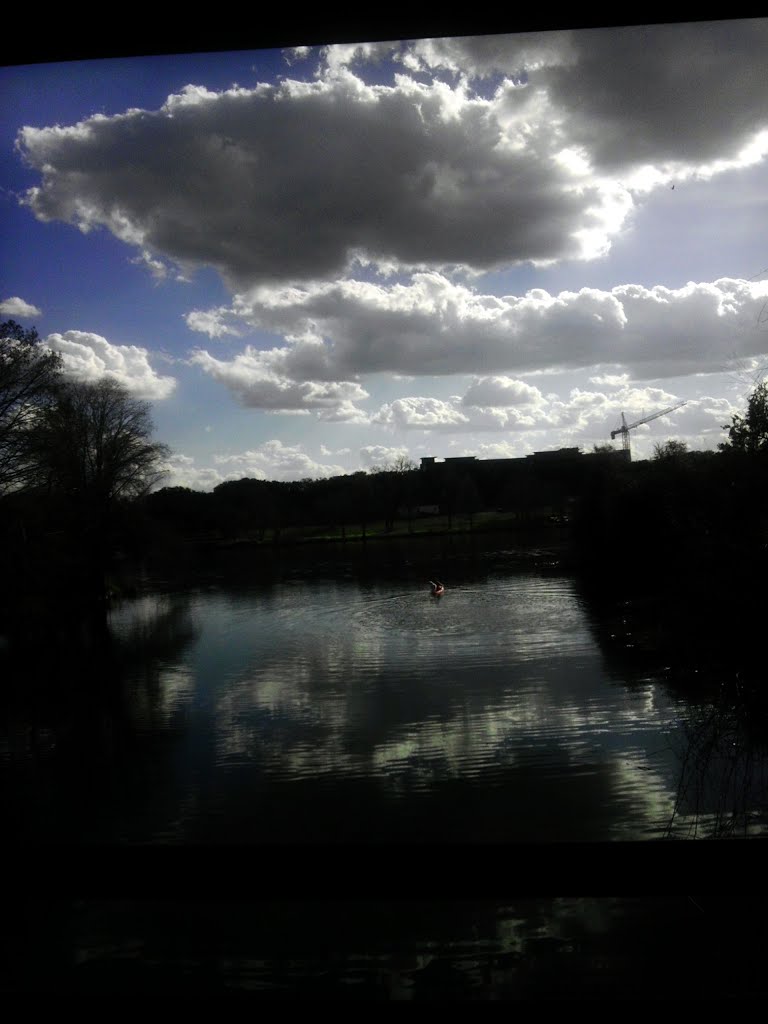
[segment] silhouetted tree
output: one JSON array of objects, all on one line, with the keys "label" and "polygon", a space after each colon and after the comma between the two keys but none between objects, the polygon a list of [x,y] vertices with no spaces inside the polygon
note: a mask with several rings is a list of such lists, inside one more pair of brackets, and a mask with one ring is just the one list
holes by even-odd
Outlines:
[{"label": "silhouetted tree", "polygon": [[138,497],[148,492],[165,474],[163,463],[170,455],[170,448],[152,440],[153,427],[148,404],[133,397],[125,386],[105,377],[97,382],[68,382],[58,388],[55,400],[38,415],[33,433],[32,454],[39,482],[70,496],[106,507],[117,500]]},{"label": "silhouetted tree", "polygon": [[313,504],[318,522],[323,522],[331,531],[340,528],[342,540],[346,541],[346,527],[354,517],[354,512],[349,499],[348,477],[340,476],[310,483],[307,487],[307,492],[312,494]]},{"label": "silhouetted tree", "polygon": [[148,495],[143,505],[146,512],[153,521],[162,523],[167,527],[182,533],[199,533],[205,531],[211,531],[214,527],[214,500],[212,494],[194,490],[187,487],[177,486],[162,488]]},{"label": "silhouetted tree", "polygon": [[163,463],[171,453],[167,446],[152,440],[153,427],[148,404],[137,399],[120,383],[106,378],[95,383],[67,382],[59,385],[54,401],[39,411],[30,434],[29,456],[39,491],[61,504],[65,531],[79,552],[82,578],[88,590],[102,589],[112,530],[116,523],[119,506],[148,492],[164,475]]},{"label": "silhouetted tree", "polygon": [[43,346],[35,328],[27,330],[12,320],[0,323],[0,494],[18,487],[26,481],[29,469],[29,431],[40,408],[50,401],[60,378],[61,364],[60,357]]},{"label": "silhouetted tree", "polygon": [[408,456],[400,455],[395,459],[391,470],[395,475],[397,483],[397,495],[399,504],[405,506],[407,515],[408,528],[409,532],[413,532],[413,513],[418,487],[418,474],[416,465]]},{"label": "silhouetted tree", "polygon": [[760,451],[768,451],[768,381],[764,381],[757,385],[749,397],[745,415],[734,415],[731,424],[722,426],[728,432],[729,440],[718,445],[721,451],[737,451],[750,453]]},{"label": "silhouetted tree", "polygon": [[409,523],[411,518],[411,510],[416,487],[409,486],[411,479],[415,473],[416,466],[406,455],[400,455],[393,462],[371,469],[376,495],[376,501],[384,517],[385,529],[388,533],[393,529],[399,507],[405,501],[409,502]]},{"label": "silhouetted tree", "polygon": [[367,535],[367,528],[374,509],[374,500],[373,489],[370,477],[363,471],[359,471],[348,477],[348,484],[351,501],[356,511],[356,516],[360,523],[362,538],[365,542]]},{"label": "silhouetted tree", "polygon": [[655,444],[653,457],[655,461],[668,460],[678,460],[688,455],[688,447],[686,443],[675,439],[671,439],[665,442]]}]

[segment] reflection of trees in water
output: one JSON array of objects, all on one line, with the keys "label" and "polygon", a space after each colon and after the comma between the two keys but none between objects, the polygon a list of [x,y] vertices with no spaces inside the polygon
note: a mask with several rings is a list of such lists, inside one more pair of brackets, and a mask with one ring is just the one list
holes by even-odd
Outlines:
[{"label": "reflection of trees in water", "polygon": [[601,653],[605,671],[617,683],[631,683],[663,671],[673,658],[671,650],[675,640],[663,597],[631,595],[615,583],[576,575],[574,579],[576,596],[592,635]]},{"label": "reflection of trees in water", "polygon": [[667,828],[667,836],[678,838],[715,838],[754,834],[765,829],[768,819],[768,749],[763,713],[755,713],[754,699],[744,692],[738,677],[731,685],[722,685],[716,700],[697,710],[694,718],[684,725],[684,743],[679,751],[681,770],[674,810]]},{"label": "reflection of trees in water", "polygon": [[113,623],[113,659],[123,680],[124,703],[128,716],[146,728],[167,726],[170,713],[191,684],[191,677],[181,664],[183,654],[195,641],[200,631],[191,618],[189,597],[175,595],[170,598],[148,597],[126,610],[130,617]]},{"label": "reflection of trees in water", "polygon": [[8,804],[12,834],[22,840],[26,837],[82,839],[115,802],[112,788],[125,776],[147,775],[147,787],[157,784],[153,755],[148,757],[147,737],[168,722],[166,692],[177,680],[180,659],[196,635],[186,602],[171,602],[147,611],[122,631],[71,630],[65,643],[24,649],[24,656],[4,661],[6,693],[2,727],[7,755],[5,765],[16,780]]},{"label": "reflection of trees in water", "polygon": [[[665,831],[668,838],[720,838],[750,835],[765,831],[768,824],[768,734],[765,704],[754,697],[761,680],[730,621],[716,622],[719,605],[713,600],[711,588],[696,594],[660,589],[656,596],[648,589],[635,591],[578,579],[577,589],[592,632],[602,651],[606,671],[618,682],[628,686],[651,682],[663,687],[676,700],[682,699],[688,711],[679,721],[680,736],[673,749],[679,761],[679,778],[673,810]],[[724,685],[720,680],[730,675],[734,682]]]},{"label": "reflection of trees in water", "polygon": [[126,609],[127,614],[122,623],[113,624],[114,645],[120,650],[120,657],[124,664],[150,661],[167,662],[176,660],[194,640],[198,632],[191,619],[189,598],[185,595],[174,595],[169,598],[149,597],[136,602],[134,607]]}]

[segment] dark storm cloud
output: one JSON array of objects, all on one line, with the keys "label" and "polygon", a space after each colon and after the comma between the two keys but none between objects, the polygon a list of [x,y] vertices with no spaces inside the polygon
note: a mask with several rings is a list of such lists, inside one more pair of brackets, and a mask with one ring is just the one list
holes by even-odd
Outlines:
[{"label": "dark storm cloud", "polygon": [[572,145],[584,146],[597,169],[614,170],[649,163],[681,162],[687,164],[707,163],[738,150],[753,133],[768,126],[767,19],[739,20],[601,29],[534,35],[494,36],[415,43],[411,59],[421,67],[444,68],[479,77],[497,73],[525,80],[529,89],[543,89],[553,108],[567,118],[566,132]]},{"label": "dark storm cloud", "polygon": [[768,20],[707,24],[671,25],[587,33],[577,41],[578,63],[546,72],[546,83],[555,104],[560,105],[573,117],[570,128],[576,141],[586,146],[599,167],[618,168],[639,163],[673,161],[698,164],[709,162],[736,150],[754,131],[768,126],[768,75],[765,68],[768,49]]},{"label": "dark storm cloud", "polygon": [[[367,58],[379,67],[383,46],[328,48],[318,78],[308,83],[292,80],[217,93],[190,85],[155,111],[132,109],[114,116],[97,115],[74,126],[21,129],[19,151],[42,178],[24,200],[40,220],[63,220],[86,230],[102,226],[138,250],[147,266],[162,274],[166,258],[185,270],[213,266],[234,292],[262,283],[320,281],[344,275],[358,262],[386,270],[443,269],[485,270],[518,264],[604,256],[631,212],[636,192],[679,176],[713,174],[713,164],[742,163],[744,146],[753,145],[752,160],[763,158],[756,137],[768,124],[768,19],[454,40],[429,40],[390,51],[401,71],[389,85],[366,85]],[[457,72],[448,83],[423,73]]]},{"label": "dark storm cloud", "polygon": [[18,144],[27,162],[41,172],[42,184],[29,192],[26,201],[40,220],[62,219],[86,230],[102,225],[126,242],[189,267],[213,265],[233,288],[244,288],[258,281],[326,278],[342,273],[356,256],[379,263],[406,265],[465,265],[483,268],[531,259],[541,260],[580,255],[581,246],[574,234],[601,197],[590,184],[575,192],[570,173],[554,160],[543,126],[530,127],[525,147],[510,130],[502,131],[491,105],[438,86],[365,87],[359,80],[344,75],[330,82],[213,94],[190,88],[157,112],[133,111],[114,117],[99,116],[70,128],[23,129]]}]

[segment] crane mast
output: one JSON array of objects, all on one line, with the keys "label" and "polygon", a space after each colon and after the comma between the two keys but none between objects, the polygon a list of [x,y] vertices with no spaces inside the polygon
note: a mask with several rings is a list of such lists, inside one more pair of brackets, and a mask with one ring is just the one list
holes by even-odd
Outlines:
[{"label": "crane mast", "polygon": [[662,416],[672,412],[686,404],[684,400],[669,408],[662,410],[640,419],[632,423],[627,424],[624,413],[621,414],[622,426],[615,430],[611,431],[611,438],[613,441],[618,434],[622,434],[622,449],[628,453],[628,458],[631,458],[630,436],[629,432],[636,427]]}]

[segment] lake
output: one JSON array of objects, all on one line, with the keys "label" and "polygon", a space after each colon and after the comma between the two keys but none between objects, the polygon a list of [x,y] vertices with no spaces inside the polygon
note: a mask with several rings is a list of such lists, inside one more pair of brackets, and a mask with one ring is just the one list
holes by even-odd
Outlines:
[{"label": "lake", "polygon": [[[57,671],[83,675],[83,691],[72,705],[54,668],[34,684],[47,695],[10,703],[1,756],[12,777],[12,834],[23,841],[130,844],[415,843],[535,843],[688,838],[727,832],[765,833],[765,755],[713,717],[713,703],[677,691],[661,654],[644,661],[632,657],[634,642],[592,608],[575,578],[552,568],[524,566],[501,554],[439,565],[447,590],[441,598],[431,597],[427,574],[415,561],[365,570],[355,561],[257,574],[248,570],[250,555],[231,554],[180,582],[169,574],[152,573],[138,594],[110,611],[108,644]],[[711,728],[728,748],[712,746]],[[697,754],[708,742],[706,762]]]}]

